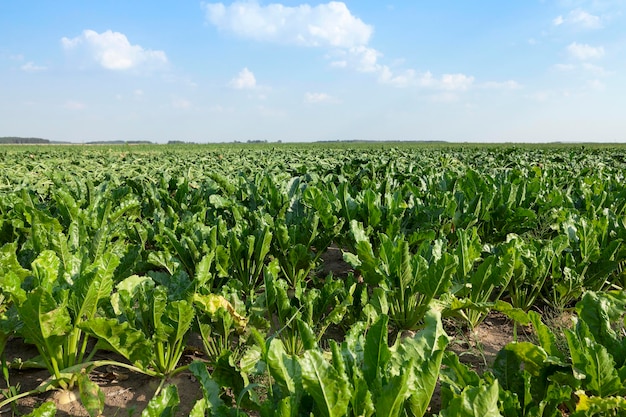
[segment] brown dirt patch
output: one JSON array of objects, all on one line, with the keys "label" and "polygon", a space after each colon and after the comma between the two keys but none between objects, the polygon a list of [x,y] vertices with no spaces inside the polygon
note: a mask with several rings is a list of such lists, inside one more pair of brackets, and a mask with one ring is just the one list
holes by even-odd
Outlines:
[{"label": "brown dirt patch", "polygon": [[355,271],[350,264],[346,263],[343,259],[343,250],[334,245],[330,245],[327,249],[321,256],[322,263],[321,268],[322,276],[326,276],[331,273],[337,277],[346,277],[350,273]]},{"label": "brown dirt patch", "polygon": [[[139,415],[153,396],[161,381],[157,379],[143,374],[131,372],[123,368],[109,366],[96,369],[90,373],[90,379],[99,385],[105,396],[105,408],[102,415],[106,417],[110,416],[125,417],[135,415]],[[57,417],[76,416],[85,417],[89,415],[79,400],[67,401],[67,394],[60,391],[51,391],[42,394],[30,396],[17,401],[16,406],[18,415],[29,413],[44,402],[49,401],[55,401],[57,408]],[[196,400],[202,397],[200,385],[190,373],[184,372],[169,380],[164,385],[173,384],[177,386],[180,399],[177,415],[184,416],[188,415]],[[49,377],[48,371],[40,369],[24,369],[22,370],[11,370],[10,383],[14,386],[19,385],[19,392],[25,392],[36,388]],[[5,351],[6,358],[10,361],[18,357],[27,359],[37,355],[36,349],[31,345],[24,344],[21,339],[13,339],[8,345]],[[191,350],[183,359],[184,364],[197,358],[197,350]],[[98,352],[96,359],[107,359],[122,360],[106,352]],[[0,415],[5,416],[14,415],[10,405],[0,411]],[[3,379],[0,383],[0,389],[6,389],[6,383]],[[78,390],[73,394],[79,399]]]}]

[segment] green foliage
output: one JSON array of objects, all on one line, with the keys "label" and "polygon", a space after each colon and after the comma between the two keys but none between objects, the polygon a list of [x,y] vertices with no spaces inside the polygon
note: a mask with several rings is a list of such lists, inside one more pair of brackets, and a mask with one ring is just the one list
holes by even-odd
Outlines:
[{"label": "green foliage", "polygon": [[185,341],[194,319],[195,313],[192,302],[185,300],[172,300],[168,298],[167,290],[164,286],[158,285],[148,277],[131,276],[120,282],[116,287],[116,292],[111,295],[110,302],[115,318],[109,319],[100,318],[85,322],[82,329],[98,338],[102,346],[115,351],[129,360],[132,364],[149,373],[153,371],[159,375],[166,376],[174,373],[185,348]]},{"label": "green foliage", "polygon": [[[250,412],[262,415],[425,415],[442,360],[444,406],[441,415],[557,416],[561,409],[573,416],[619,415],[623,410],[626,357],[623,292],[626,281],[626,186],[623,181],[626,159],[623,147],[445,145],[328,143],[321,145],[216,145],[212,146],[3,148],[0,160],[0,350],[14,336],[35,344],[53,379],[46,386],[6,398],[1,404],[56,386],[82,385],[88,412],[97,415],[102,403],[88,375],[92,369],[112,361],[93,361],[95,351],[112,350],[123,356],[125,368],[163,378],[185,369],[179,362],[191,331],[201,335],[213,371],[193,365],[204,394],[192,409],[192,415],[239,415]],[[447,339],[430,311],[433,306],[475,328],[492,309],[533,327],[537,341],[512,343],[501,351],[493,368],[479,377],[449,356],[441,360]],[[562,311],[575,305],[578,323],[561,338],[540,320],[541,302]],[[329,275],[326,254],[331,245],[339,247],[354,270]],[[178,400],[173,388],[166,388],[152,403],[150,414],[171,414]],[[401,338],[403,328],[419,331],[414,338]]]},{"label": "green foliage", "polygon": [[447,252],[444,241],[424,242],[420,247],[417,254],[412,255],[409,250],[409,244],[403,236],[397,236],[393,239],[384,234],[379,235],[378,250],[375,254],[372,244],[361,226],[354,221],[350,224],[357,244],[357,255],[347,253],[343,257],[363,274],[364,281],[371,286],[378,286],[384,290],[389,309],[389,315],[394,325],[399,329],[415,329],[421,323],[432,300],[444,293],[450,288],[458,261],[456,256]]},{"label": "green foliage", "polygon": [[150,400],[140,416],[144,417],[174,417],[176,409],[180,402],[177,387],[174,385],[167,385],[161,392],[161,393]]}]

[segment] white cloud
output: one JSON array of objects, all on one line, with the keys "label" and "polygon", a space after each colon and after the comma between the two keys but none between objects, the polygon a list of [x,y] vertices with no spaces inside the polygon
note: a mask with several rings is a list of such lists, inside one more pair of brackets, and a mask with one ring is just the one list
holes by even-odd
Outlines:
[{"label": "white cloud", "polygon": [[375,73],[381,71],[382,67],[378,61],[383,55],[382,53],[373,48],[363,45],[353,47],[344,49],[336,49],[326,56],[333,61],[329,64],[333,67],[338,68],[350,68],[360,72],[369,73]]},{"label": "white cloud", "polygon": [[475,77],[459,73],[455,74],[443,74],[441,77],[437,78],[429,71],[419,74],[414,70],[410,69],[397,72],[392,71],[388,66],[382,66],[380,70],[379,81],[385,84],[389,84],[398,87],[416,86],[420,88],[451,92],[461,92],[469,90],[474,85]]},{"label": "white cloud", "polygon": [[236,77],[231,80],[229,84],[232,88],[240,90],[247,89],[256,89],[256,79],[253,73],[246,67],[241,71],[239,73]]},{"label": "white cloud", "polygon": [[449,91],[464,91],[470,88],[474,81],[474,77],[461,74],[444,74],[441,79],[440,84],[442,89]]},{"label": "white cloud", "polygon": [[47,70],[47,67],[34,64],[31,60],[20,67],[22,71],[33,73],[34,72],[39,72]]},{"label": "white cloud", "polygon": [[603,57],[605,52],[603,46],[595,47],[591,46],[587,44],[581,44],[574,42],[567,47],[568,53],[574,58],[581,60],[587,60],[592,59],[599,58]]},{"label": "white cloud", "polygon": [[567,18],[567,22],[576,25],[589,29],[598,29],[603,27],[602,20],[599,16],[593,15],[581,9],[575,9],[570,12]]},{"label": "white cloud", "polygon": [[348,62],[345,60],[338,60],[340,61],[335,61],[331,62],[330,66],[337,68],[344,68],[348,67]]},{"label": "white cloud", "polygon": [[562,72],[584,71],[591,74],[596,77],[605,77],[611,75],[611,72],[607,70],[601,66],[595,65],[588,62],[583,62],[580,64],[555,64],[552,68],[557,71]]},{"label": "white cloud", "polygon": [[132,45],[124,34],[109,30],[100,34],[92,30],[84,30],[82,34],[74,38],[63,37],[61,40],[63,47],[67,50],[83,50],[93,60],[106,69],[113,70],[127,70],[140,67],[159,67],[165,65],[168,61],[165,52],[158,50],[145,49],[138,45]]},{"label": "white cloud", "polygon": [[410,69],[402,71],[399,73],[395,73],[387,66],[382,66],[380,70],[379,77],[379,81],[384,84],[388,84],[392,85],[396,87],[405,87],[418,84],[416,78],[417,78],[415,70]]},{"label": "white cloud", "polygon": [[[428,72],[420,76],[415,69],[396,69],[397,62],[392,67],[381,62],[383,53],[368,45],[374,28],[353,15],[344,2],[332,1],[314,6],[304,4],[294,7],[276,3],[261,5],[258,0],[234,1],[229,6],[222,3],[204,3],[203,8],[208,22],[220,30],[247,39],[264,42],[312,47],[322,47],[328,50],[326,56],[331,67],[347,69],[376,75],[380,83],[398,87],[424,87],[448,91],[467,91],[472,85],[475,78],[462,74],[446,74],[436,79]],[[245,69],[228,84],[235,89],[258,89],[253,73]]]},{"label": "white cloud", "polygon": [[556,64],[552,67],[556,70],[562,72],[568,72],[573,70],[577,67],[575,65],[571,64]]},{"label": "white cloud", "polygon": [[237,1],[227,6],[222,3],[212,3],[204,4],[207,20],[221,30],[233,33],[238,36],[259,41],[293,44],[308,46],[326,46],[348,48],[367,44],[373,32],[373,28],[354,16],[343,2],[333,2],[311,6],[307,4],[291,7],[280,4],[270,4],[262,7],[256,0],[250,1]]},{"label": "white cloud", "polygon": [[375,72],[380,70],[380,66],[377,59],[383,55],[378,51],[376,49],[365,46],[359,46],[357,47],[350,48],[349,53],[356,61],[356,67],[358,71],[363,72]]},{"label": "white cloud", "polygon": [[556,17],[552,22],[554,26],[568,25],[575,26],[586,29],[599,29],[603,27],[602,17],[594,15],[579,8],[569,11],[569,13],[566,17],[560,16]]},{"label": "white cloud", "polygon": [[307,92],[305,95],[304,99],[306,103],[316,104],[321,103],[334,103],[338,102],[338,100],[330,95],[326,93],[313,93]]}]

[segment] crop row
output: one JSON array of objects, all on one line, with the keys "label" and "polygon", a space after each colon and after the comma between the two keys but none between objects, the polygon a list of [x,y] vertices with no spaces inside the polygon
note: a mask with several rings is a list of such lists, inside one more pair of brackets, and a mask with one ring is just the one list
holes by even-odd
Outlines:
[{"label": "crop row", "polygon": [[[49,388],[80,389],[90,415],[102,413],[103,401],[88,372],[111,363],[164,380],[188,370],[201,382],[204,396],[193,409],[193,415],[324,415],[426,415],[438,379],[446,399],[439,416],[515,416],[600,415],[626,409],[620,395],[626,394],[626,344],[622,330],[613,330],[623,317],[626,253],[626,187],[623,180],[625,153],[619,150],[481,148],[473,149],[337,149],[329,156],[319,149],[197,150],[170,151],[5,150],[0,199],[0,284],[3,314],[0,323],[0,349],[13,336],[35,345],[41,355],[23,359],[49,370],[51,378],[34,392],[7,392],[4,404]],[[480,376],[463,365],[446,349],[449,339],[441,324],[442,316],[473,329],[494,309],[535,330],[538,343],[514,342],[501,351],[492,370]],[[558,337],[533,310],[540,308],[566,309],[575,306],[579,322],[565,334],[566,351],[555,342]],[[342,277],[322,272],[322,256],[331,247],[339,247],[354,272]],[[190,333],[200,334],[207,361],[183,365],[180,361]],[[162,386],[145,413],[166,413],[177,403],[175,386]],[[97,351],[114,351],[121,360],[94,360]],[[404,330],[417,331],[413,337],[401,337]],[[227,391],[235,405],[225,401]]]}]

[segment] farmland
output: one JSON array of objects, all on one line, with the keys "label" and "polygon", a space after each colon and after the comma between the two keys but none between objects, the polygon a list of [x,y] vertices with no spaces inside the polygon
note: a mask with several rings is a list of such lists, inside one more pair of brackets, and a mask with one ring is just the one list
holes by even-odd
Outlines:
[{"label": "farmland", "polygon": [[[110,146],[22,146],[0,147],[0,351],[4,352],[1,412],[40,414],[132,415],[133,409],[112,406],[102,377],[113,373],[151,381],[153,387],[135,415],[254,416],[544,416],[626,416],[626,292],[626,146],[541,145],[374,144]],[[482,344],[474,337],[495,316],[512,328],[511,339],[479,368],[453,346],[466,338],[478,352]],[[43,402],[55,391],[75,391],[79,399],[70,413],[60,402]],[[34,385],[25,383],[33,371],[45,376]]]}]

